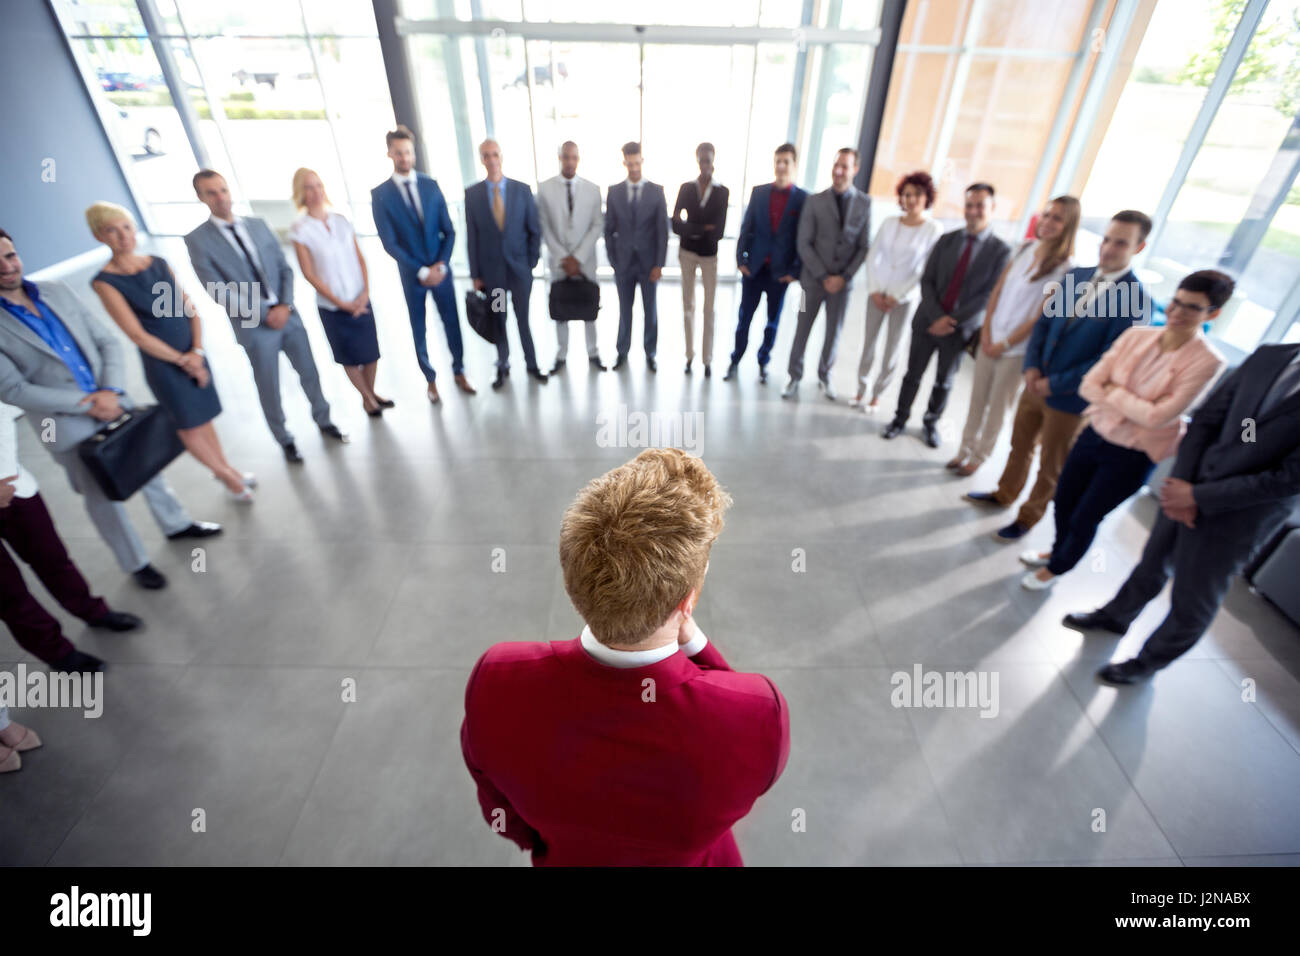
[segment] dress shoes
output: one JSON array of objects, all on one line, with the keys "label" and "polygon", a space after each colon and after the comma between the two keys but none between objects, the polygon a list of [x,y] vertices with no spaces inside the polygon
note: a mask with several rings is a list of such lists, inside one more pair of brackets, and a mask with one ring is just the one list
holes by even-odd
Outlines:
[{"label": "dress shoes", "polygon": [[736,379],[738,369],[736,363],[729,363],[729,366],[723,378],[724,381],[731,381]]},{"label": "dress shoes", "polygon": [[893,439],[903,433],[906,424],[902,422],[896,420],[891,422],[881,433],[881,437],[887,440]]},{"label": "dress shoes", "polygon": [[105,670],[105,662],[93,655],[74,649],[54,663],[50,664],[51,671],[66,673],[92,673]]},{"label": "dress shoes", "polygon": [[493,390],[500,390],[505,384],[509,373],[507,369],[498,369],[497,374],[491,386]]},{"label": "dress shoes", "polygon": [[992,533],[994,540],[1000,543],[1008,543],[1017,540],[1027,534],[1030,529],[1027,527],[1016,522],[1014,522]]},{"label": "dress shoes", "polygon": [[949,470],[953,470],[954,471],[961,467],[964,463],[964,459],[960,454],[946,463],[944,467]]},{"label": "dress shoes", "polygon": [[478,392],[469,381],[464,374],[459,374],[454,377],[454,381],[460,391],[468,395],[474,395]]},{"label": "dress shoes", "polygon": [[693,360],[688,359],[685,366],[684,373],[688,375],[692,373],[692,368]]},{"label": "dress shoes", "polygon": [[151,564],[147,564],[132,573],[132,577],[139,586],[148,589],[161,589],[166,587],[166,578]]},{"label": "dress shoes", "polygon": [[549,376],[554,376],[563,371],[566,366],[566,359],[557,359],[548,373]]},{"label": "dress shoes", "polygon": [[1082,614],[1067,614],[1062,621],[1065,626],[1077,630],[1095,630],[1106,631],[1118,635],[1126,634],[1127,628],[1111,619],[1098,610]]},{"label": "dress shoes", "polygon": [[616,358],[616,361],[612,368],[616,371],[620,370],[626,366],[627,362],[626,356],[621,355]]},{"label": "dress shoes", "polygon": [[589,364],[598,371],[603,372],[608,370],[607,366],[604,365],[599,356],[589,356]]},{"label": "dress shoes", "polygon": [[652,357],[647,357],[647,367],[650,372],[653,373],[657,372],[657,365],[656,360]]},{"label": "dress shoes", "polygon": [[528,375],[541,384],[546,384],[548,380],[547,374],[542,372],[538,368],[528,370]]},{"label": "dress shoes", "polygon": [[1155,673],[1155,669],[1135,658],[1119,663],[1109,664],[1099,670],[1097,676],[1102,682],[1116,686],[1126,686],[1150,677]]},{"label": "dress shoes", "polygon": [[768,375],[767,371],[766,366],[760,366],[760,370],[759,379],[760,384],[767,384],[768,380]]},{"label": "dress shoes", "polygon": [[106,615],[87,623],[92,628],[105,629],[116,632],[123,632],[133,630],[141,626],[144,622],[137,616],[126,612],[110,611]]},{"label": "dress shoes", "polygon": [[791,399],[797,397],[799,388],[799,380],[792,377],[788,381],[787,385],[780,395],[784,399]]},{"label": "dress shoes", "polygon": [[441,400],[438,390],[434,382],[429,382],[427,388],[427,396],[431,404],[438,405]]},{"label": "dress shoes", "polygon": [[931,448],[939,448],[941,443],[939,435],[936,428],[931,424],[923,424],[922,429],[922,439],[925,444]]},{"label": "dress shoes", "polygon": [[350,437],[339,429],[334,423],[319,427],[322,435],[341,443],[350,443]]},{"label": "dress shoes", "polygon": [[286,460],[291,463],[303,463],[303,457],[297,448],[295,442],[290,442],[282,447]]},{"label": "dress shoes", "polygon": [[963,496],[963,500],[973,503],[1004,507],[998,500],[995,492],[988,492],[973,491],[965,493]]},{"label": "dress shoes", "polygon": [[711,364],[707,362],[704,366],[704,374],[706,378],[711,378]]},{"label": "dress shoes", "polygon": [[192,538],[203,538],[221,534],[223,529],[220,524],[204,521],[195,521],[185,528],[166,536],[171,540],[176,540]]},{"label": "dress shoes", "polygon": [[818,388],[827,399],[831,401],[836,401],[838,396],[831,383],[827,380],[823,380],[819,379]]}]

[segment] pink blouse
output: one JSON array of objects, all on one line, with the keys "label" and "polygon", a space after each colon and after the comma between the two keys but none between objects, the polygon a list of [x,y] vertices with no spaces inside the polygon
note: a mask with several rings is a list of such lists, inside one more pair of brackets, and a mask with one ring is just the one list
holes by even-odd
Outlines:
[{"label": "pink blouse", "polygon": [[1162,353],[1159,342],[1164,331],[1163,327],[1135,326],[1124,331],[1083,379],[1078,393],[1091,403],[1084,412],[1094,430],[1109,442],[1146,452],[1155,463],[1175,454],[1185,428],[1182,415],[1202,395],[1226,363],[1200,332],[1176,350]]}]

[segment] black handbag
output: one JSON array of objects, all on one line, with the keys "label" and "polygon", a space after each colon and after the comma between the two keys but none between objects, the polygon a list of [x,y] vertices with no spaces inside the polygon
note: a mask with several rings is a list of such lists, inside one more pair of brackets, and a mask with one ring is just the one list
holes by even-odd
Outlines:
[{"label": "black handbag", "polygon": [[599,308],[600,291],[597,283],[580,275],[576,275],[552,282],[549,294],[549,312],[552,319],[558,322],[574,320],[591,321],[596,319]]},{"label": "black handbag", "polygon": [[490,344],[495,345],[499,343],[503,323],[499,322],[492,310],[489,298],[483,292],[470,289],[466,292],[465,301],[467,320],[472,330]]},{"label": "black handbag", "polygon": [[178,435],[176,422],[160,405],[132,408],[79,444],[77,450],[79,457],[109,499],[115,501],[125,501],[160,472],[183,452],[184,447]]}]

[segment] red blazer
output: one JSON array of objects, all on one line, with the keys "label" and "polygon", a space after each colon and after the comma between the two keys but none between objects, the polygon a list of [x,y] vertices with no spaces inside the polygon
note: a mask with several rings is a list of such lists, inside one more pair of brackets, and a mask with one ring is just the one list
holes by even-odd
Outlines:
[{"label": "red blazer", "polygon": [[691,659],[680,651],[657,664],[627,669],[612,668],[594,659],[575,641],[502,643],[490,648],[475,665],[467,687],[461,745],[486,821],[532,854],[533,865],[743,865],[731,828],[780,776],[789,754],[788,705],[774,684],[764,676],[733,672],[711,642]]}]

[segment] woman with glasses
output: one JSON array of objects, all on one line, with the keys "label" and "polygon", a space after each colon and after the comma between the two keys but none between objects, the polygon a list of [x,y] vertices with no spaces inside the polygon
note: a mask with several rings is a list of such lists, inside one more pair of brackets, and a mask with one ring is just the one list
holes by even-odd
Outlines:
[{"label": "woman with glasses", "polygon": [[1225,363],[1201,332],[1202,323],[1214,319],[1233,293],[1234,281],[1222,272],[1203,270],[1184,277],[1166,310],[1167,322],[1164,327],[1134,326],[1124,331],[1083,379],[1078,393],[1090,403],[1083,413],[1087,423],[1067,457],[1054,496],[1056,535],[1051,552],[1026,551],[1019,559],[1032,570],[1020,580],[1026,590],[1044,590],[1076,565],[1088,551],[1102,519],[1144,485],[1157,463],[1175,454],[1185,426],[1183,416],[1207,390]]}]

